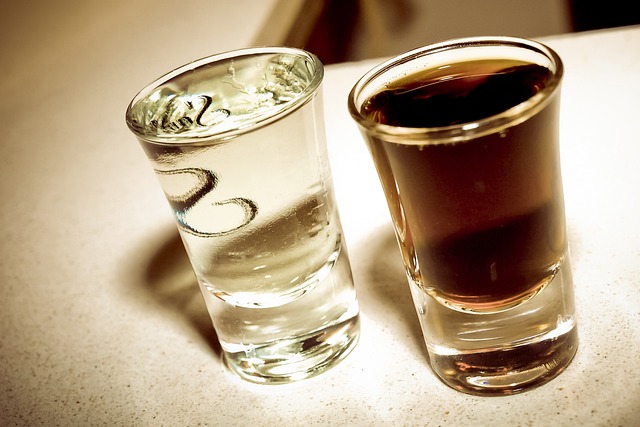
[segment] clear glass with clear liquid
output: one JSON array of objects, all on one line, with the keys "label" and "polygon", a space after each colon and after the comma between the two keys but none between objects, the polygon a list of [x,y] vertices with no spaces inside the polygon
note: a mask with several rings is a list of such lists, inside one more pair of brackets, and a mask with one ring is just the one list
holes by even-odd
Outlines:
[{"label": "clear glass with clear liquid", "polygon": [[127,113],[127,122],[138,138],[152,164],[171,207],[230,369],[249,381],[264,383],[286,382],[315,375],[338,362],[352,350],[359,336],[358,307],[348,258],[334,196],[324,137],[321,96],[322,66],[315,57],[299,50],[264,48],[233,52],[201,60],[168,74],[135,97]]}]

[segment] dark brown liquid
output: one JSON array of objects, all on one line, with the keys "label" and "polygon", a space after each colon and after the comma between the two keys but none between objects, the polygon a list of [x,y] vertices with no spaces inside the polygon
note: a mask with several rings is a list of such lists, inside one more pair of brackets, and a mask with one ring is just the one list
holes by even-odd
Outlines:
[{"label": "dark brown liquid", "polygon": [[[526,121],[498,132],[459,143],[417,145],[392,143],[369,137],[369,143],[390,207],[406,265],[413,280],[443,299],[471,308],[488,308],[503,305],[529,295],[551,277],[566,248],[563,201],[557,148],[557,119],[558,97],[554,95],[549,104],[541,111]],[[363,112],[377,122],[404,127],[435,127],[478,120],[504,111],[526,100],[546,86],[551,73],[546,68],[531,64],[506,62],[501,60],[454,64],[444,72],[415,75],[370,98],[363,107]]]}]

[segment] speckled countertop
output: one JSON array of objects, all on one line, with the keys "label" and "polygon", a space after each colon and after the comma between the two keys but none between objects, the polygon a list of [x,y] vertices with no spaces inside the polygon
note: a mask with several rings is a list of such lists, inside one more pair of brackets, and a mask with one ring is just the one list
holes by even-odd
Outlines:
[{"label": "speckled countertop", "polygon": [[[294,425],[454,425],[493,426],[640,425],[640,131],[640,27],[545,38],[560,54],[566,65],[562,110],[562,159],[581,343],[576,359],[560,377],[539,388],[516,396],[486,398],[464,395],[443,385],[430,370],[381,190],[366,148],[346,109],[346,96],[352,85],[375,61],[328,66],[325,83],[326,125],[334,177],[362,311],[362,339],[353,353],[337,367],[314,379],[283,386],[261,386],[245,383],[224,370],[208,318],[160,189],[137,143],[124,124],[124,110],[131,97],[152,79],[178,65],[219,50],[215,40],[199,45],[173,41],[172,35],[193,31],[195,39],[207,38],[207,28],[191,25],[189,18],[168,20],[164,40],[146,30],[144,20],[160,20],[172,10],[146,10],[136,2],[113,2],[107,18],[94,22],[96,11],[80,1],[73,23],[55,19],[65,14],[50,4],[47,24],[36,39],[28,27],[12,33],[7,43],[22,43],[3,64],[0,159],[0,284],[0,425],[132,425],[151,426],[240,425],[263,426]],[[225,39],[224,49],[248,45],[249,38]],[[244,9],[235,1],[235,14]]]}]

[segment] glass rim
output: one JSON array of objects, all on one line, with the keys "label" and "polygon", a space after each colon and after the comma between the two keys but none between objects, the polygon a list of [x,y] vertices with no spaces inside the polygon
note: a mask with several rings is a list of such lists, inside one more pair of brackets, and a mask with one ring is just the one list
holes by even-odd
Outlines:
[{"label": "glass rim", "polygon": [[[554,50],[539,42],[523,38],[503,36],[478,36],[453,39],[421,47],[391,58],[375,66],[362,76],[353,87],[348,96],[348,109],[351,116],[365,131],[393,142],[408,144],[415,143],[442,143],[461,142],[500,131],[523,122],[545,107],[560,86],[564,71],[562,60]],[[478,47],[493,47],[528,50],[546,58],[551,65],[545,66],[552,71],[552,76],[547,86],[528,99],[500,113],[488,116],[478,120],[452,125],[436,127],[404,127],[383,124],[372,120],[363,115],[361,111],[362,104],[366,99],[360,99],[363,90],[375,80],[391,73],[394,68],[416,61],[421,61],[424,57],[441,54],[450,50],[475,48]],[[379,84],[370,92],[371,96],[383,88],[384,84]],[[431,68],[430,63],[426,62],[419,70]],[[398,76],[390,78],[387,83],[393,82]]]},{"label": "glass rim", "polygon": [[[324,78],[324,66],[317,56],[305,50],[299,48],[280,46],[263,46],[230,50],[210,55],[184,64],[160,76],[142,88],[130,101],[125,112],[125,121],[129,129],[139,138],[152,143],[162,145],[178,145],[204,143],[209,143],[213,141],[223,141],[254,131],[279,120],[289,115],[303,106],[316,94]],[[313,67],[311,71],[312,78],[299,96],[288,102],[271,114],[262,115],[248,122],[227,130],[200,135],[166,137],[143,132],[133,123],[132,112],[137,103],[145,99],[156,89],[176,78],[203,67],[219,64],[223,64],[231,61],[245,58],[275,55],[279,54],[288,55],[306,59]]]}]

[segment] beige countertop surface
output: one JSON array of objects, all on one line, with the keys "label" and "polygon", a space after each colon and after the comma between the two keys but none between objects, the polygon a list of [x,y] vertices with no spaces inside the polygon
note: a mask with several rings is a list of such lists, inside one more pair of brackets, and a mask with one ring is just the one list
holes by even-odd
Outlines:
[{"label": "beige countertop surface", "polygon": [[640,26],[542,39],[559,52],[565,63],[561,127],[562,161],[580,334],[579,353],[566,371],[548,384],[517,396],[485,398],[460,394],[441,383],[431,371],[392,232],[389,216],[369,154],[346,109],[346,96],[357,79],[378,61],[341,64],[327,67],[324,87],[327,134],[334,179],[362,312],[362,338],[353,353],[338,366],[315,378],[290,385],[264,386],[246,383],[225,371],[210,323],[166,202],[144,154],[124,124],[125,107],[138,90],[158,76],[186,62],[224,50],[251,45],[270,3],[237,0],[231,3],[196,1],[176,3],[146,1],[68,2],[73,8],[49,2],[39,9],[24,2],[2,15],[2,45],[0,172],[0,284],[0,425],[157,426],[235,425],[492,426],[640,426],[640,59]]}]

